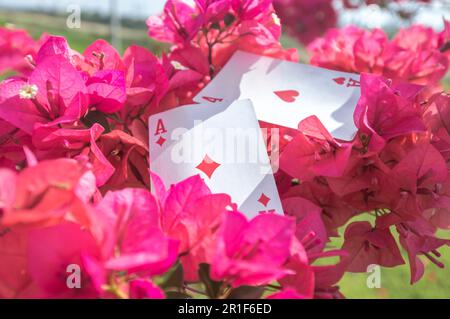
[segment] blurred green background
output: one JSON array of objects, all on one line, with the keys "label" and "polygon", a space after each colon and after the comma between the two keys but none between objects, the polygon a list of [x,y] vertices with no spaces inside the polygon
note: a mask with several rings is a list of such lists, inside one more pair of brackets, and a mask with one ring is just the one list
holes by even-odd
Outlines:
[{"label": "blurred green background", "polygon": [[[450,299],[450,246],[439,248],[439,252],[443,255],[438,260],[442,262],[446,267],[442,269],[438,267],[423,256],[420,257],[425,266],[425,272],[423,278],[412,286],[410,283],[410,273],[408,257],[405,251],[401,252],[406,264],[393,268],[382,267],[380,272],[381,278],[381,288],[369,288],[367,284],[367,279],[370,273],[346,273],[338,284],[343,294],[348,298],[375,298],[422,299],[428,299],[433,298],[446,299]],[[342,246],[343,238],[345,226],[340,229],[341,236],[337,239],[333,239],[327,247],[332,248],[338,248]],[[373,218],[368,214],[364,214],[354,218],[346,224],[353,222],[365,220],[373,223]],[[437,234],[440,238],[450,238],[450,231],[439,230]],[[398,236],[395,229],[391,229],[392,233],[398,242]]]},{"label": "blurred green background", "polygon": [[[381,273],[381,288],[368,288],[366,282],[368,274],[346,274],[339,284],[344,295],[349,298],[450,298],[450,255],[449,246],[440,250],[443,256],[439,259],[448,267],[441,269],[424,259],[426,266],[424,278],[412,287],[409,283],[410,277],[408,264],[394,269],[382,268]],[[110,28],[106,22],[96,21],[83,21],[83,27],[79,29],[67,29],[66,24],[66,17],[62,16],[32,12],[8,11],[0,11],[0,26],[13,25],[18,28],[27,29],[33,37],[38,38],[42,33],[47,32],[52,34],[65,36],[73,49],[82,52],[90,43],[99,38],[110,40]],[[123,23],[119,36],[122,43],[122,49],[132,44],[143,45],[159,55],[167,46],[153,41],[148,37],[145,24],[142,20],[140,23]],[[302,62],[308,60],[304,49],[291,39],[283,36],[282,43],[287,47],[295,47],[299,48]],[[330,243],[330,247],[340,247],[342,241],[336,240]],[[446,79],[445,88],[450,89],[450,81]],[[446,234],[442,233],[443,237],[450,238],[448,231]]]},{"label": "blurred green background", "polygon": [[[67,16],[47,14],[36,12],[32,12],[5,10],[0,10],[0,25],[26,29],[35,39],[39,38],[42,34],[46,32],[51,34],[65,36],[73,49],[82,52],[92,42],[100,38],[110,41],[111,36],[110,27],[106,22],[98,21],[94,21],[95,17],[84,18],[82,15],[82,28],[69,29],[66,25]],[[123,49],[132,44],[136,44],[144,46],[159,54],[166,46],[151,40],[147,35],[146,24],[142,21],[138,22],[131,21],[123,24],[118,35],[121,40]]]}]

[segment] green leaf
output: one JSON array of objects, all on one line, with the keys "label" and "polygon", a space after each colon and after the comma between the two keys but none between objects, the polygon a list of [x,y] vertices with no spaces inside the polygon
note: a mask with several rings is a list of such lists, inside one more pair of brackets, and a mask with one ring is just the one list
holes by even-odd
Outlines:
[{"label": "green leaf", "polygon": [[211,28],[213,29],[220,30],[220,26],[218,22],[215,22],[211,24]]},{"label": "green leaf", "polygon": [[211,298],[217,298],[220,292],[220,289],[222,285],[222,282],[215,281],[210,278],[210,265],[205,263],[201,263],[199,267],[199,272],[198,272],[200,280],[205,286],[207,295]]},{"label": "green leaf", "polygon": [[183,286],[183,277],[184,277],[182,265],[179,261],[169,272],[165,277],[163,281],[159,286],[164,289],[171,288],[179,288]]},{"label": "green leaf", "polygon": [[236,19],[234,15],[230,13],[226,14],[224,18],[224,22],[226,26],[230,26],[235,20]]},{"label": "green leaf", "polygon": [[111,130],[109,123],[105,114],[99,111],[90,111],[85,117],[81,119],[82,123],[89,128],[93,126],[96,123],[100,124],[105,130],[105,133],[109,133]]}]

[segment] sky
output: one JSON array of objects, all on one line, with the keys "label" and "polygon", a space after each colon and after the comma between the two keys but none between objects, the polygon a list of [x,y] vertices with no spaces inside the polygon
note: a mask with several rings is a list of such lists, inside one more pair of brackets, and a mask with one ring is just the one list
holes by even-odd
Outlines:
[{"label": "sky", "polygon": [[433,1],[431,5],[427,4],[424,5],[411,2],[406,4],[413,8],[417,9],[417,13],[411,22],[402,19],[386,10],[381,9],[375,5],[368,6],[359,10],[346,10],[340,17],[341,25],[355,24],[364,26],[368,28],[373,28],[377,27],[382,28],[390,28],[395,29],[399,27],[405,27],[410,23],[414,23],[427,25],[439,30],[444,29],[443,17],[450,21],[450,0]]},{"label": "sky", "polygon": [[[103,14],[108,14],[109,10],[110,0],[0,0],[0,7],[32,9],[45,10],[55,9],[64,12],[69,4],[79,4],[82,10],[86,10]],[[118,10],[121,15],[141,18],[145,18],[151,15],[161,12],[165,2],[165,0],[114,0],[111,2],[116,2],[118,6]]]}]

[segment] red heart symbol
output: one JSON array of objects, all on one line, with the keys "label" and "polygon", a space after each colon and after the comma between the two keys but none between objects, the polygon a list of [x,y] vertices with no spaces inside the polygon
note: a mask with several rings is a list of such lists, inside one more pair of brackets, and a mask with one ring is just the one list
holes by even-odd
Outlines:
[{"label": "red heart symbol", "polygon": [[275,94],[281,99],[286,102],[290,103],[295,102],[296,98],[297,97],[299,96],[299,92],[295,90],[287,90],[283,91],[274,91]]},{"label": "red heart symbol", "polygon": [[345,77],[339,77],[337,78],[332,79],[337,83],[337,84],[342,85],[345,83]]}]

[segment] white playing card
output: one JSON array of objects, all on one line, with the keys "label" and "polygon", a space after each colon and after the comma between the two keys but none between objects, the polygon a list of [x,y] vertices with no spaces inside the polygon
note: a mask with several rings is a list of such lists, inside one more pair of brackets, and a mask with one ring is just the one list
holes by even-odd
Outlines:
[{"label": "white playing card", "polygon": [[252,105],[249,100],[240,100],[228,105],[224,102],[218,102],[212,105],[208,103],[203,103],[179,107],[168,111],[153,115],[149,118],[150,170],[160,176],[166,187],[178,182],[192,175],[200,174],[213,193],[224,193],[229,194],[240,210],[249,217],[265,212],[278,213],[282,214],[282,208],[266,149],[266,145],[264,140]]},{"label": "white playing card", "polygon": [[193,100],[199,102],[212,104],[223,99],[232,101],[238,99],[250,99],[253,103],[258,120],[296,129],[300,121],[311,115],[316,115],[333,136],[345,140],[352,139],[356,131],[353,119],[353,112],[360,95],[359,81],[360,75],[325,69],[303,64],[289,62],[238,51],[217,75]]}]

